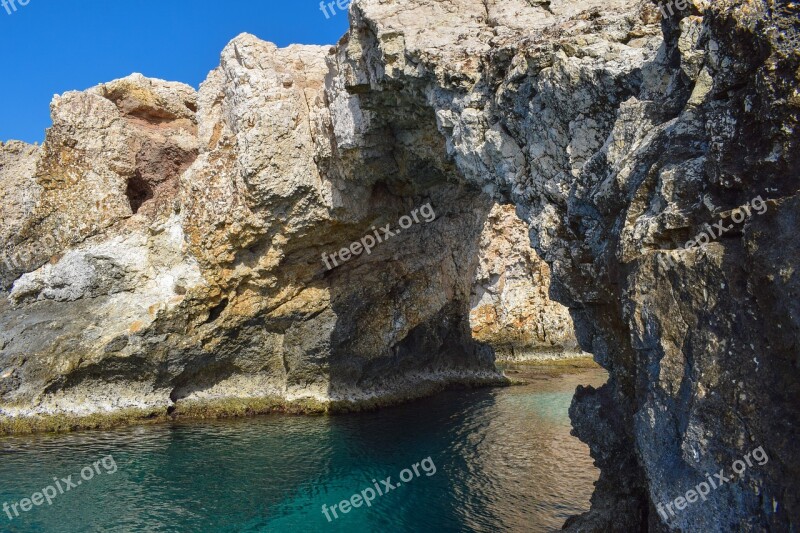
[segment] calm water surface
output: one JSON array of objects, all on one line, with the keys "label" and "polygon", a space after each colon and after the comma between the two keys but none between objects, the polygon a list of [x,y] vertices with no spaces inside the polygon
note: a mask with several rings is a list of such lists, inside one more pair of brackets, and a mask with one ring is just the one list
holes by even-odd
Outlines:
[{"label": "calm water surface", "polygon": [[[15,437],[0,440],[0,502],[14,503],[71,474],[73,482],[81,479],[81,469],[111,454],[118,469],[110,475],[102,464],[94,478],[11,521],[5,513],[0,514],[0,532],[198,532],[539,531],[559,529],[568,516],[585,511],[598,473],[592,464],[587,447],[569,435],[568,406],[577,384],[601,385],[607,377],[603,371],[591,370],[552,378],[543,375],[522,387],[447,392],[421,401],[373,413],[315,418],[279,416],[206,423],[182,423],[56,436]],[[329,523],[321,511],[323,504],[331,506],[390,476],[395,484],[402,470],[430,457],[437,471],[429,477],[420,466],[420,476],[375,499],[371,507],[354,508]]]}]

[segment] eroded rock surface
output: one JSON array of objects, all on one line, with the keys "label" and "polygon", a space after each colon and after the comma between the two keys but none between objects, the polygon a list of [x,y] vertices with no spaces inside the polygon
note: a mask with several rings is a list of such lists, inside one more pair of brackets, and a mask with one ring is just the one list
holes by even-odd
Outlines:
[{"label": "eroded rock surface", "polygon": [[[330,100],[338,89],[332,81],[327,47],[295,46],[284,50],[245,34],[225,48],[220,64],[197,94],[186,86],[133,76],[80,93],[70,93],[53,101],[54,122],[42,149],[9,143],[2,154],[11,162],[2,168],[15,200],[3,206],[3,216],[22,230],[9,238],[4,276],[13,282],[0,310],[3,412],[11,416],[173,406],[177,401],[269,397],[330,403],[386,401],[414,396],[444,384],[502,382],[489,348],[471,341],[468,318],[470,290],[480,232],[491,205],[489,198],[459,180],[453,164],[443,160],[444,142],[431,119],[425,132],[394,130],[403,143],[386,130],[368,140],[371,148],[341,145],[334,132],[345,121],[352,130],[378,118],[332,114]],[[340,251],[355,242],[372,248],[347,262]]]},{"label": "eroded rock surface", "polygon": [[538,257],[530,245],[528,226],[517,217],[513,205],[494,205],[485,223],[479,246],[479,257],[472,294],[472,307],[470,316],[473,338],[494,347],[498,360],[515,362],[552,360],[585,355],[579,348],[574,332],[574,327],[568,308],[550,299],[549,294],[551,279],[549,266]]},{"label": "eroded rock surface", "polygon": [[[356,0],[351,9],[352,29],[335,48],[297,46],[281,49],[245,34],[232,41],[197,96],[195,114],[190,89],[135,77],[54,101],[54,124],[42,149],[11,143],[0,149],[0,178],[15,200],[3,199],[0,216],[20,229],[7,237],[6,253],[27,250],[27,261],[2,266],[2,282],[12,293],[0,303],[0,399],[5,414],[155,405],[230,395],[335,400],[411,394],[425,383],[495,377],[491,353],[471,340],[468,317],[482,231],[495,201],[513,204],[529,226],[532,246],[552,271],[550,295],[570,309],[580,345],[611,373],[607,386],[578,390],[571,411],[576,435],[588,443],[601,472],[590,513],[568,521],[572,531],[753,531],[797,529],[800,510],[798,336],[797,217],[798,136],[798,6],[773,0],[695,0],[663,20],[655,3],[634,1]],[[761,445],[770,459],[674,515],[657,509]],[[430,203],[436,220],[417,224],[328,271],[322,258]],[[718,221],[742,220],[701,246],[685,245]],[[52,234],[70,220],[84,222],[84,229]]]}]

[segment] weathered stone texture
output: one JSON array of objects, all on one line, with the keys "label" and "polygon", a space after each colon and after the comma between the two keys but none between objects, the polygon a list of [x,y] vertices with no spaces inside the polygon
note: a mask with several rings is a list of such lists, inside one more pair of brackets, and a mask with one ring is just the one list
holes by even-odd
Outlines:
[{"label": "weathered stone texture", "polygon": [[[434,111],[449,154],[466,180],[503,201],[511,201],[530,225],[533,246],[552,268],[552,294],[571,309],[580,344],[611,372],[609,383],[599,390],[579,390],[572,411],[576,434],[588,442],[602,471],[590,514],[569,522],[573,530],[680,529],[686,531],[789,529],[797,526],[799,455],[790,449],[798,434],[797,334],[794,307],[796,253],[785,229],[793,225],[798,163],[797,137],[798,99],[797,5],[757,1],[695,2],[663,22],[655,5],[645,2],[594,5],[562,2],[530,6],[466,2],[413,2],[413,7],[371,0],[355,4],[347,74],[363,102],[380,98],[395,103],[390,112],[400,115],[424,102]],[[652,504],[666,503],[760,445],[771,455],[770,464],[749,469],[745,477],[714,492],[708,502],[690,506],[665,523]],[[683,248],[685,243],[708,225],[760,197],[767,203],[769,215],[755,215],[708,246]]]},{"label": "weathered stone texture", "polygon": [[527,224],[517,218],[513,205],[494,205],[486,221],[480,242],[478,263],[472,294],[472,307],[470,316],[473,338],[494,347],[498,360],[511,361],[541,361],[583,355],[578,346],[568,308],[550,299],[549,292],[551,283],[549,266],[539,258],[531,247]]},{"label": "weathered stone texture", "polygon": [[[0,265],[0,281],[12,294],[0,302],[0,403],[6,414],[164,405],[188,399],[272,394],[287,399],[354,400],[414,393],[423,383],[496,377],[491,353],[470,339],[469,315],[473,281],[501,268],[479,254],[481,236],[494,203],[512,204],[529,228],[532,246],[551,271],[549,295],[569,309],[579,344],[611,373],[607,386],[578,390],[571,411],[576,435],[587,442],[602,472],[590,512],[567,523],[570,530],[792,531],[800,515],[800,408],[796,250],[799,103],[798,4],[771,0],[695,0],[663,21],[655,3],[634,1],[356,0],[351,9],[352,28],[336,47],[293,46],[283,50],[245,34],[232,41],[196,97],[187,87],[134,77],[53,101],[54,125],[41,149],[9,142],[0,149],[1,217],[19,230],[3,229],[5,252],[26,251],[27,260]],[[761,445],[771,459],[665,521],[654,506],[668,501]],[[429,202],[437,215],[328,272],[320,259]],[[758,198],[767,206],[703,247],[684,243]]]}]

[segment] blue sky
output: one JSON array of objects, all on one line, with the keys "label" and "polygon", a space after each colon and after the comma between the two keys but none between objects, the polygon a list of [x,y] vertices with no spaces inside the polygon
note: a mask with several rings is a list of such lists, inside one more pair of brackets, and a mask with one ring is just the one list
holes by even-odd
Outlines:
[{"label": "blue sky", "polygon": [[347,14],[336,9],[337,14],[326,18],[318,0],[56,0],[30,0],[27,6],[21,6],[17,1],[17,9],[10,14],[0,5],[0,136],[0,141],[15,139],[30,142],[43,142],[45,129],[50,125],[49,104],[53,96],[71,90],[82,90],[138,71],[146,76],[187,83],[197,88],[219,61],[219,55],[225,45],[239,33],[247,32],[282,46],[294,43],[313,44],[335,44],[346,30],[348,23]]}]

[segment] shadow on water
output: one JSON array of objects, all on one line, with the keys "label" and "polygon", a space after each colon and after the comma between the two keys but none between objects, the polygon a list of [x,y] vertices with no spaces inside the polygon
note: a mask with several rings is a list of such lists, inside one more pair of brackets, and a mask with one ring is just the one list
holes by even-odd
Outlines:
[{"label": "shadow on water", "polygon": [[[7,438],[0,441],[0,502],[14,503],[53,483],[53,476],[80,479],[80,469],[111,453],[119,470],[98,476],[11,521],[0,514],[0,530],[13,532],[138,531],[256,532],[275,531],[546,531],[560,528],[567,516],[586,510],[597,473],[585,446],[569,435],[568,409],[576,384],[601,384],[607,376],[600,370],[586,370],[579,373],[535,379],[531,385],[499,389],[452,391],[404,405],[375,412],[331,417],[297,417],[279,416],[205,423],[179,423],[75,434]],[[330,507],[390,476],[393,486],[399,479],[399,472],[430,457],[437,470],[418,468],[420,476],[375,499],[369,508],[362,504],[328,523],[321,510],[323,503]]]}]

